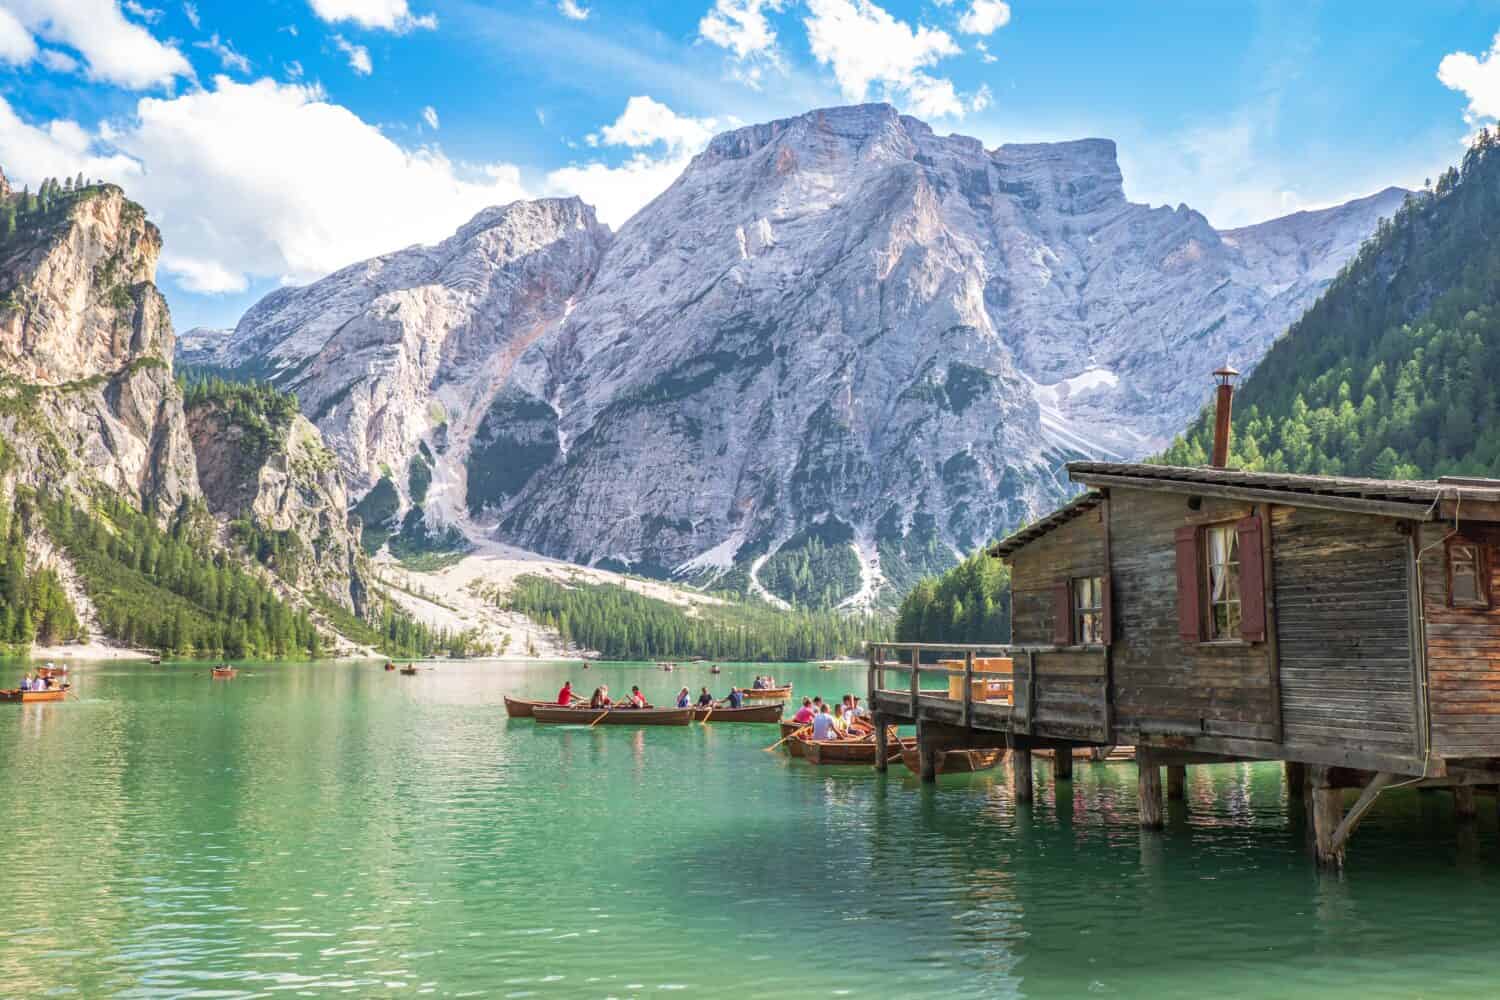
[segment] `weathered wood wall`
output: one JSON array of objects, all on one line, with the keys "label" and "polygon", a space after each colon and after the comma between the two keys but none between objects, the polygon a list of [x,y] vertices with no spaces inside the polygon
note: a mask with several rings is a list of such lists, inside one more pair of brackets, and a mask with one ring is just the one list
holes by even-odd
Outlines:
[{"label": "weathered wood wall", "polygon": [[1288,745],[1324,745],[1368,752],[1410,755],[1417,753],[1417,721],[1410,622],[1409,541],[1394,519],[1277,505],[1272,515],[1272,546],[1279,643],[1283,738]]},{"label": "weathered wood wall", "polygon": [[1054,588],[1058,582],[1074,578],[1106,575],[1102,505],[1060,526],[1015,552],[1008,561],[1011,569],[1012,603],[1012,641],[1017,644],[1051,644],[1054,637]]},{"label": "weathered wood wall", "polygon": [[1174,532],[1183,525],[1233,522],[1254,512],[1249,504],[1205,497],[1195,512],[1182,494],[1113,488],[1108,501],[1115,641],[1112,647],[1116,729],[1131,732],[1271,739],[1275,736],[1276,709],[1267,643],[1189,643],[1179,636]]},{"label": "weathered wood wall", "polygon": [[1033,732],[1054,737],[1104,741],[1108,738],[1105,730],[1106,668],[1105,653],[1095,650],[1074,651],[1038,654]]},{"label": "weathered wood wall", "polygon": [[1452,528],[1451,522],[1423,526],[1421,571],[1426,627],[1426,653],[1429,684],[1428,699],[1432,732],[1432,751],[1441,755],[1487,756],[1500,754],[1500,607],[1500,575],[1496,572],[1500,557],[1500,546],[1489,545],[1489,559],[1492,608],[1485,610],[1448,607],[1446,556],[1442,539]]}]

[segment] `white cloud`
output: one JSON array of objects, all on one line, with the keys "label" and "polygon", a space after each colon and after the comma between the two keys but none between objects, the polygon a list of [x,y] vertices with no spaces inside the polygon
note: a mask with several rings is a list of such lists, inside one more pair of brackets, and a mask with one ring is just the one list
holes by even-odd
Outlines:
[{"label": "white cloud", "polygon": [[81,55],[89,78],[133,89],[170,86],[177,76],[193,77],[193,69],[177,49],[158,40],[145,28],[126,19],[115,0],[4,0],[11,14],[34,33],[46,40],[69,47]]},{"label": "white cloud", "polygon": [[[122,182],[132,198],[145,205],[164,235],[163,266],[192,291],[241,292],[252,277],[307,281],[364,258],[407,245],[443,239],[480,209],[525,197],[517,167],[502,163],[463,167],[434,150],[403,148],[346,108],[330,103],[317,87],[264,80],[243,84],[219,75],[209,89],[177,97],[139,100],[134,116],[90,135],[72,122],[55,122],[41,128],[23,124],[0,97],[0,159],[19,184],[78,172]],[[101,153],[105,137],[117,153]]]},{"label": "white cloud", "polygon": [[616,228],[648,202],[667,188],[711,138],[719,122],[715,119],[684,116],[648,96],[632,96],[618,120],[585,137],[590,146],[621,147],[635,151],[625,162],[615,165],[598,161],[560,168],[547,174],[546,186],[549,193],[576,195],[595,207],[600,220]]},{"label": "white cloud", "polygon": [[284,69],[287,76],[293,80],[300,80],[304,75],[304,69],[299,60],[291,60],[285,64]]},{"label": "white cloud", "polygon": [[161,18],[164,12],[158,8],[149,8],[135,0],[124,0],[124,9],[131,14],[152,25]]},{"label": "white cloud", "polygon": [[559,0],[557,7],[558,11],[565,17],[572,20],[581,21],[585,20],[590,16],[591,12],[588,8],[584,7],[575,0]]},{"label": "white cloud", "polygon": [[437,131],[440,127],[440,120],[437,112],[433,106],[429,105],[423,108],[421,114],[423,121],[432,129]]},{"label": "white cloud", "polygon": [[1010,6],[1002,0],[972,0],[969,10],[961,16],[958,25],[960,31],[967,34],[988,35],[1008,24],[1011,17]]},{"label": "white cloud", "polygon": [[80,68],[77,60],[60,50],[45,49],[40,52],[40,60],[45,67],[55,72],[62,73],[76,73]]},{"label": "white cloud", "polygon": [[0,6],[0,61],[22,66],[38,56],[38,47],[30,31],[9,11]]},{"label": "white cloud", "polygon": [[846,100],[865,101],[874,87],[884,97],[902,104],[906,110],[925,117],[962,116],[967,109],[950,80],[931,76],[922,70],[962,50],[945,31],[924,26],[913,28],[869,0],[808,0],[809,16],[804,19],[812,54],[821,64],[830,65]]},{"label": "white cloud", "polygon": [[1439,80],[1447,87],[1465,94],[1469,101],[1466,111],[1466,118],[1472,125],[1484,120],[1500,118],[1500,33],[1496,34],[1489,50],[1477,57],[1466,52],[1456,52],[1446,55],[1440,62],[1437,74]]},{"label": "white cloud", "polygon": [[784,9],[786,0],[716,0],[715,6],[704,15],[699,24],[699,37],[726,50],[731,58],[730,74],[755,89],[760,89],[765,73],[770,70],[783,71],[784,65],[776,44],[777,36],[765,14],[767,10],[779,12]]},{"label": "white cloud", "polygon": [[182,6],[183,13],[195,29],[201,28],[201,19],[196,4],[192,2],[184,2]]},{"label": "white cloud", "polygon": [[365,29],[382,29],[402,33],[415,29],[434,29],[437,25],[436,16],[431,14],[418,16],[411,13],[407,0],[310,0],[313,11],[322,20],[329,23],[351,21]]},{"label": "white cloud", "polygon": [[205,49],[217,56],[225,69],[237,70],[243,73],[250,73],[251,63],[245,56],[235,50],[228,40],[221,40],[219,34],[215,33],[206,41],[200,41],[193,43],[195,47]]},{"label": "white cloud", "polygon": [[349,41],[339,34],[334,34],[330,39],[338,50],[347,55],[349,67],[358,75],[370,75],[373,71],[373,64],[367,48]]},{"label": "white cloud", "polygon": [[975,48],[981,55],[981,59],[984,63],[989,64],[995,63],[997,59],[989,50],[985,42],[981,40],[975,42]]}]

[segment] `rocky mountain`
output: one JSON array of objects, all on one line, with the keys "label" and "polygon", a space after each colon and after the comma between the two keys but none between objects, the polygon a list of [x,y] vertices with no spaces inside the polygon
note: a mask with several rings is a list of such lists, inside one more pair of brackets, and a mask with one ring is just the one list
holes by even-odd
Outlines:
[{"label": "rocky mountain", "polygon": [[1161,446],[1201,405],[1209,368],[1227,359],[1248,370],[1403,196],[1394,189],[1339,207],[1221,233],[1190,207],[1156,208],[1128,202],[1110,140],[984,147],[972,137],[945,136],[883,104],[829,109],[719,135],[668,190],[611,236],[578,201],[540,201],[487,210],[438,247],[412,247],[270,295],[246,314],[217,356],[219,365],[293,389],[359,491],[381,488],[428,525],[454,525],[577,562],[689,577],[805,603],[870,602],[891,582],[899,588],[1052,504],[1064,489],[1055,470],[1076,455],[1139,455]]}]

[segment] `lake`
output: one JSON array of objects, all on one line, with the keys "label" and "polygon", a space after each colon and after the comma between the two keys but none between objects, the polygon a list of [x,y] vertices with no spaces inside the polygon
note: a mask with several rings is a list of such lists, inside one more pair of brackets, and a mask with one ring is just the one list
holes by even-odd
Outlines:
[{"label": "lake", "polygon": [[[0,869],[0,996],[479,996],[1032,996],[1491,996],[1495,991],[1491,943],[1500,859],[1492,800],[1483,796],[1478,828],[1457,826],[1446,793],[1389,792],[1353,837],[1343,878],[1315,872],[1275,765],[1190,768],[1186,804],[1170,803],[1166,833],[1138,830],[1133,764],[1078,764],[1074,782],[1058,787],[1039,761],[1034,805],[1015,807],[1004,769],[921,785],[903,769],[821,768],[762,751],[779,736],[772,726],[546,728],[504,716],[502,693],[551,696],[567,676],[585,693],[603,679],[617,693],[636,681],[659,704],[681,685],[725,688],[768,670],[810,695],[863,690],[863,667],[735,666],[716,679],[695,665],[667,675],[646,665],[446,662],[408,678],[367,663],[249,665],[234,681],[211,681],[204,665],[99,664],[74,669],[77,699],[58,705],[0,705],[0,756],[8,770],[0,833],[12,859]],[[2,663],[7,687],[21,667]]]}]

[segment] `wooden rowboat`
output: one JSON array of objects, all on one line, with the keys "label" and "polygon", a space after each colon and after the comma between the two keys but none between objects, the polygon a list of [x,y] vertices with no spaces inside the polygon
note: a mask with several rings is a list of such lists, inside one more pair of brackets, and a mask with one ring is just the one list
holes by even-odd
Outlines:
[{"label": "wooden rowboat", "polygon": [[[791,742],[802,744],[804,758],[813,763],[823,765],[860,765],[873,766],[876,762],[877,745],[874,740],[839,740],[821,741],[797,738]],[[892,760],[909,748],[915,750],[915,739],[892,740],[887,748]]]},{"label": "wooden rowboat", "polygon": [[233,667],[214,667],[212,670],[212,677],[220,679],[227,679],[235,677],[237,673],[237,669]]},{"label": "wooden rowboat", "polygon": [[[540,706],[545,707],[560,707],[552,700],[515,698],[508,696],[504,696],[505,707],[508,716],[512,718],[533,718],[533,708]],[[581,700],[573,702],[575,706],[583,704]]]},{"label": "wooden rowboat", "polygon": [[9,702],[52,702],[65,700],[68,688],[55,688],[41,691],[23,691],[19,689],[0,690],[0,701]]},{"label": "wooden rowboat", "polygon": [[409,666],[407,667],[400,668],[399,673],[403,675],[416,675],[418,671],[415,667]]},{"label": "wooden rowboat", "polygon": [[533,706],[532,717],[539,723],[549,723],[591,725],[597,720],[599,725],[687,725],[693,720],[693,709],[655,708],[632,709],[628,708],[594,709],[586,707],[567,708],[537,704]]},{"label": "wooden rowboat", "polygon": [[[991,769],[1003,760],[1007,751],[1003,749],[957,749],[940,752],[937,773],[968,773]],[[920,774],[919,754],[916,746],[902,748],[901,761],[912,774]]]},{"label": "wooden rowboat", "polygon": [[792,685],[787,685],[783,687],[758,689],[752,688],[740,688],[746,699],[763,700],[773,700],[784,701],[789,700],[793,689]]},{"label": "wooden rowboat", "polygon": [[776,723],[780,721],[784,711],[785,703],[749,705],[739,708],[723,707],[709,709],[692,708],[694,719],[698,721],[747,723]]}]

